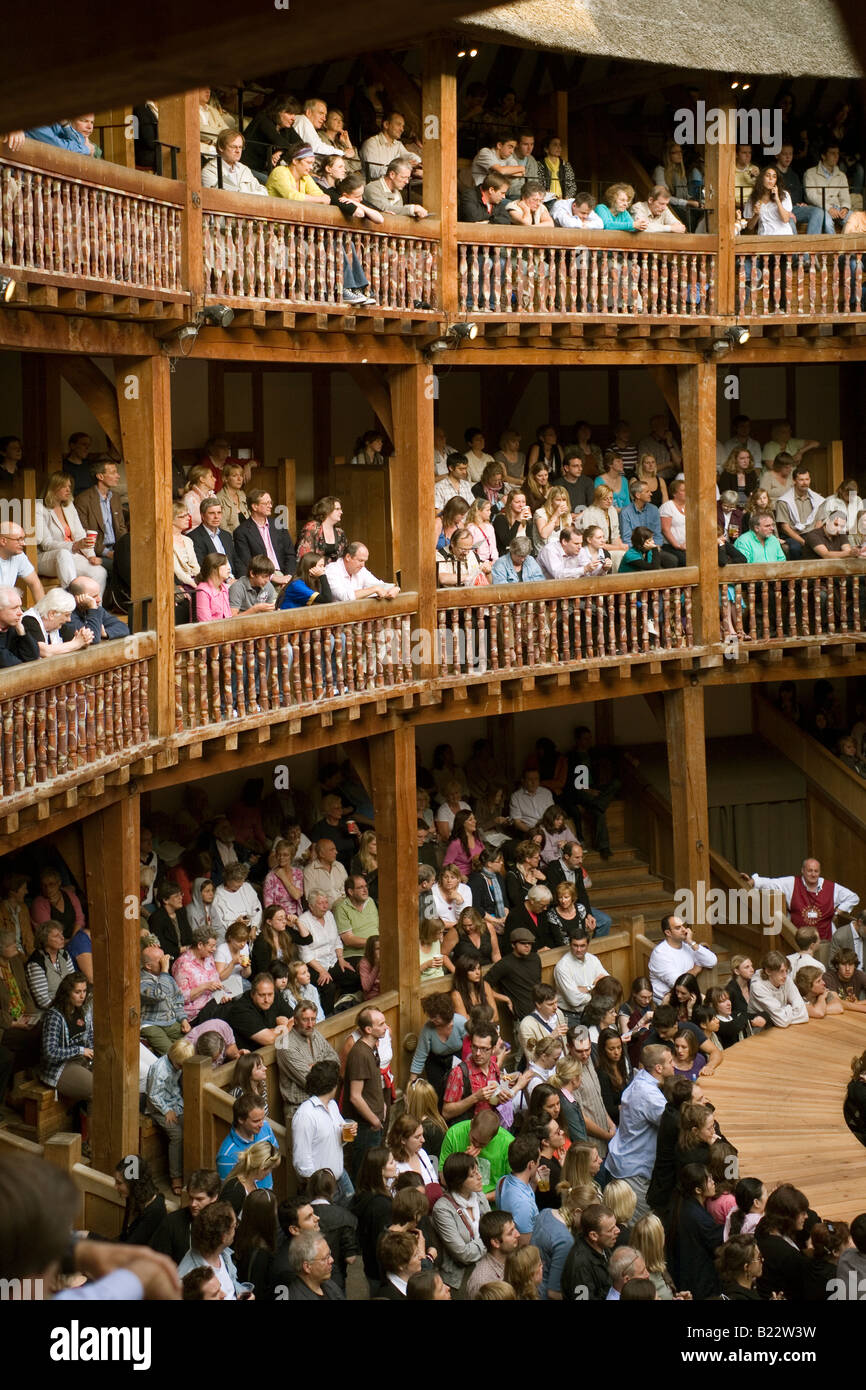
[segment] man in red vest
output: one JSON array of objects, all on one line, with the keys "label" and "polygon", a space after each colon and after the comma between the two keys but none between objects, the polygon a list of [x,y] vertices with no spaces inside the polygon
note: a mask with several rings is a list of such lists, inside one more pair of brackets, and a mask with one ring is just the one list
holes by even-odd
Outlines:
[{"label": "man in red vest", "polygon": [[829,943],[833,935],[833,920],[837,912],[852,913],[859,900],[858,895],[833,881],[822,877],[820,862],[812,857],[803,860],[800,875],[775,878],[743,875],[743,880],[749,887],[781,892],[786,900],[791,920],[796,929],[810,926],[816,928],[823,943]]}]

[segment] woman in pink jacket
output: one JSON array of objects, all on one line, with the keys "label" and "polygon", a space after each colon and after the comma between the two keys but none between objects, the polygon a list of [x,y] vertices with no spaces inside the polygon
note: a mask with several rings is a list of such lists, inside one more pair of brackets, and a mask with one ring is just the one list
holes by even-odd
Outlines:
[{"label": "woman in pink jacket", "polygon": [[228,579],[230,572],[229,562],[225,555],[218,553],[210,553],[204,557],[196,590],[196,619],[200,622],[229,618],[233,616],[229,601]]}]

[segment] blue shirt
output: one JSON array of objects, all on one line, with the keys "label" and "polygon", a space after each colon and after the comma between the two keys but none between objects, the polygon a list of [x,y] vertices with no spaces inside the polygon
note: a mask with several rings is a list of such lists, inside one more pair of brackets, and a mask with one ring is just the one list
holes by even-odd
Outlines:
[{"label": "blue shirt", "polygon": [[638,510],[634,503],[629,502],[619,513],[619,522],[621,538],[626,545],[630,544],[632,532],[636,526],[645,527],[651,531],[657,546],[662,546],[664,539],[661,530],[659,509],[652,503],[646,503],[642,510]]},{"label": "blue shirt", "polygon": [[552,1207],[539,1212],[532,1233],[532,1243],[538,1249],[542,1259],[543,1277],[539,1287],[540,1298],[547,1298],[548,1290],[558,1294],[561,1290],[561,1280],[563,1268],[567,1257],[573,1247],[574,1239],[569,1229],[559,1217]]},{"label": "blue shirt", "polygon": [[[279,1146],[269,1122],[265,1120],[258,1134],[250,1140],[242,1138],[233,1127],[220,1146],[217,1155],[216,1163],[220,1179],[224,1182],[235,1165],[242,1152],[249,1148],[253,1143],[268,1140],[277,1150]],[[273,1175],[269,1173],[257,1182],[256,1188],[273,1188]]]},{"label": "blue shirt", "polygon": [[99,495],[103,521],[104,543],[104,549],[113,550],[116,541],[111,512],[111,492],[104,497],[100,491]]},{"label": "blue shirt", "polygon": [[634,231],[634,224],[631,213],[627,210],[614,215],[610,209],[604,202],[596,206],[595,211],[600,218],[605,229],[625,230]]},{"label": "blue shirt", "polygon": [[48,125],[28,129],[25,134],[28,138],[57,147],[90,156],[91,152],[84,136],[70,125],[58,124]]},{"label": "blue shirt", "polygon": [[609,1144],[605,1167],[610,1176],[617,1178],[639,1177],[650,1178],[655,1163],[658,1129],[666,1104],[665,1098],[658,1082],[646,1070],[639,1070],[622,1094],[619,1125],[615,1135]]},{"label": "blue shirt", "polygon": [[182,1077],[182,1070],[174,1066],[167,1053],[152,1064],[147,1074],[146,1089],[149,1109],[163,1115],[171,1109],[180,1117],[183,1113],[183,1099],[181,1087]]},{"label": "blue shirt", "polygon": [[73,966],[78,969],[78,957],[83,954],[92,954],[93,948],[91,937],[88,932],[81,928],[69,940],[66,948],[72,960]]},{"label": "blue shirt", "polygon": [[543,581],[546,577],[535,559],[528,555],[524,560],[521,572],[515,570],[510,553],[506,553],[498,558],[494,564],[491,573],[491,583],[510,583]]},{"label": "blue shirt", "polygon": [[500,1180],[496,1190],[496,1205],[498,1209],[508,1212],[511,1216],[517,1229],[520,1234],[531,1234],[539,1215],[535,1196],[532,1188],[512,1174],[508,1174]]}]

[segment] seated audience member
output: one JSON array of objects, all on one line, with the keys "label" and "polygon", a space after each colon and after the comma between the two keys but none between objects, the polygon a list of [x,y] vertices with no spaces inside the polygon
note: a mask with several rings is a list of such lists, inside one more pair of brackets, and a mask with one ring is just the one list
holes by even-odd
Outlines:
[{"label": "seated audience member", "polygon": [[222,486],[215,495],[222,507],[221,524],[222,528],[232,533],[248,514],[248,503],[244,487],[244,465],[236,461],[230,461],[222,468]]},{"label": "seated audience member", "polygon": [[412,165],[408,159],[398,158],[390,162],[383,176],[368,182],[364,189],[364,198],[373,208],[386,215],[398,215],[421,219],[426,218],[429,214],[422,204],[404,202],[402,190],[408,185],[412,172]]},{"label": "seated audience member", "polygon": [[168,1135],[169,1171],[172,1191],[179,1196],[183,1189],[183,1094],[181,1086],[183,1063],[194,1055],[194,1046],[186,1039],[177,1039],[168,1049],[150,1068],[147,1079],[147,1112]]},{"label": "seated audience member", "polygon": [[[193,465],[188,472],[186,481],[187,489],[183,494],[182,500],[190,516],[190,531],[200,526],[202,521],[201,506],[205,499],[214,496],[217,475],[221,475],[222,463],[218,466],[210,460],[205,463]],[[224,457],[228,457],[229,447],[226,443],[220,452]],[[213,527],[221,525],[221,519],[214,522]]]},{"label": "seated audience member", "polygon": [[526,175],[526,167],[525,160],[515,156],[517,140],[512,132],[502,134],[494,144],[480,148],[472,161],[472,177],[476,186],[482,184],[489,174],[494,173],[507,180],[509,200],[520,195]]},{"label": "seated audience member", "polygon": [[271,171],[267,180],[266,191],[271,196],[298,202],[330,204],[331,200],[327,193],[322,192],[312,176],[316,161],[316,151],[308,144],[293,146],[281,154],[279,161]]},{"label": "seated audience member", "polygon": [[275,1049],[281,1095],[288,1120],[307,1098],[306,1081],[312,1066],[321,1061],[337,1061],[337,1054],[328,1042],[316,1031],[317,1011],[315,1004],[308,1000],[303,1000],[296,1007],[293,1018],[293,1027],[281,1035],[279,1045]]},{"label": "seated audience member", "polygon": [[309,909],[299,917],[295,932],[300,957],[309,967],[312,980],[318,990],[326,1014],[333,1013],[337,1004],[353,995],[360,988],[357,973],[344,959],[343,944],[333,915],[328,904],[328,895],[323,891],[314,891],[308,894]]},{"label": "seated audience member", "polygon": [[527,836],[540,821],[545,812],[553,803],[553,795],[547,788],[540,785],[540,776],[538,770],[527,770],[523,775],[521,787],[511,796],[509,811],[511,819],[517,830]]},{"label": "seated audience member", "polygon": [[169,878],[159,882],[154,896],[159,905],[149,918],[147,924],[148,930],[158,941],[170,964],[174,963],[185,950],[193,945],[193,935],[187,912],[183,905],[183,890],[179,884]]},{"label": "seated audience member", "polygon": [[506,204],[509,185],[509,180],[497,172],[490,171],[479,184],[474,184],[470,187],[458,187],[458,221],[469,223],[491,223],[496,225],[511,224]]},{"label": "seated audience member", "polygon": [[38,573],[43,576],[57,577],[64,588],[78,575],[89,574],[99,585],[100,595],[104,594],[108,576],[107,571],[102,565],[73,504],[73,483],[69,475],[58,472],[49,477],[43,497],[36,500],[35,521]]},{"label": "seated audience member", "polygon": [[170,973],[171,960],[156,937],[144,938],[141,950],[140,998],[141,1004],[140,1030],[142,1038],[153,1051],[160,1055],[167,1053],[171,1046],[191,1029],[186,1015],[183,997],[176,982]]},{"label": "seated audience member", "polygon": [[852,547],[847,536],[847,521],[843,511],[835,511],[825,516],[822,523],[804,534],[802,538],[803,553],[802,558],[808,560],[842,559],[852,554]]},{"label": "seated audience member", "polygon": [[251,928],[258,929],[262,919],[262,909],[258,894],[248,881],[250,869],[248,863],[228,862],[223,865],[222,880],[216,890],[211,908],[211,926],[219,944],[224,940],[228,926],[239,920],[244,920]]},{"label": "seated audience member", "polygon": [[233,615],[273,611],[276,605],[276,590],[271,580],[274,570],[274,563],[266,555],[255,555],[249,562],[247,574],[236,580],[229,586],[229,603]]},{"label": "seated audience member", "polygon": [[68,626],[74,633],[84,629],[91,631],[93,641],[110,640],[127,637],[130,631],[129,626],[103,607],[97,582],[88,576],[81,576],[71,582],[67,591],[75,601],[75,605],[67,620]]},{"label": "seated audience member", "polygon": [[405,147],[401,138],[405,129],[405,120],[403,114],[392,110],[383,120],[380,132],[364,141],[360,150],[360,155],[367,168],[369,179],[374,180],[381,178],[395,160],[407,161],[413,168],[412,177],[417,178],[421,173],[421,159]]},{"label": "seated audience member", "polygon": [[273,516],[273,502],[269,492],[259,489],[250,489],[247,495],[249,516],[239,523],[232,536],[238,570],[248,569],[253,558],[258,555],[266,555],[274,567],[273,580],[276,585],[288,583],[296,568],[296,557],[291,537],[286,526]]},{"label": "seated audience member", "polygon": [[[41,1058],[37,1074],[40,1081],[70,1102],[88,1102],[93,1096],[93,1070],[94,1042],[92,1012],[88,998],[90,987],[86,978],[81,972],[71,971],[59,983],[44,1017],[41,1046]],[[28,964],[28,978],[32,987],[31,968]]]},{"label": "seated audience member", "polygon": [[561,1291],[563,1300],[570,1301],[582,1300],[605,1301],[612,1284],[609,1262],[620,1231],[613,1211],[600,1202],[585,1207],[580,1216],[580,1233],[575,1238],[573,1247],[566,1259],[561,1275]]},{"label": "seated audience member", "polygon": [[37,641],[23,624],[23,613],[20,591],[14,587],[1,586],[0,591],[0,667],[10,667],[26,662],[38,660],[40,655]]},{"label": "seated audience member", "polygon": [[507,211],[511,223],[522,226],[553,225],[553,220],[544,202],[545,192],[543,184],[537,180],[525,179],[520,197],[508,204]]},{"label": "seated audience member", "polygon": [[362,542],[350,542],[344,556],[326,566],[325,573],[334,601],[341,602],[371,597],[389,599],[399,595],[399,586],[380,580],[366,568],[369,555],[367,548]]},{"label": "seated audience member", "polygon": [[563,158],[562,149],[562,139],[554,134],[546,140],[543,147],[544,157],[539,166],[539,173],[551,202],[559,200],[567,202],[576,196],[576,182],[573,168],[567,159]]},{"label": "seated audience member", "polygon": [[235,1033],[239,1047],[249,1049],[262,1046],[280,1041],[281,1045],[290,1029],[290,1021],[276,1000],[273,978],[267,973],[262,972],[252,978],[249,991],[235,998],[228,994],[229,1007],[224,1011],[226,1021]]},{"label": "seated audience member", "polygon": [[787,492],[783,493],[776,504],[776,518],[781,539],[787,543],[788,559],[795,560],[802,558],[804,537],[814,530],[817,511],[825,499],[811,488],[811,476],[808,466],[801,465],[793,469],[793,483]]},{"label": "seated audience member", "polygon": [[643,218],[646,222],[646,230],[652,233],[682,233],[686,231],[686,227],[682,221],[674,215],[670,208],[671,196],[669,189],[663,184],[656,184],[650,191],[645,202],[635,202],[630,210],[634,218]]},{"label": "seated audience member", "polygon": [[809,1014],[804,1001],[791,978],[787,959],[779,951],[769,951],[762,961],[760,969],[754,974],[750,982],[749,1012],[763,1017],[766,1023],[784,1027],[809,1022]]},{"label": "seated audience member", "polygon": [[[328,562],[341,557],[348,547],[348,538],[339,523],[342,519],[343,511],[342,505],[338,498],[328,496],[318,500],[313,507],[310,520],[303,527],[298,537],[297,550],[299,560],[311,551]],[[373,443],[377,438],[381,443],[381,435],[373,435]]]},{"label": "seated audience member", "polygon": [[821,151],[817,164],[805,170],[803,177],[803,190],[807,204],[823,210],[823,232],[830,235],[837,230],[844,230],[851,210],[851,197],[846,172],[839,166],[840,150],[836,140],[830,136]]},{"label": "seated audience member", "polygon": [[237,118],[224,109],[216,93],[209,87],[202,87],[199,92],[199,124],[201,143],[201,153],[206,154],[214,148],[219,132],[229,129],[237,129]]},{"label": "seated audience member", "polygon": [[209,1018],[215,1010],[208,1006],[228,1002],[230,997],[225,991],[213,957],[217,942],[216,935],[211,927],[197,928],[192,934],[193,946],[181,954],[172,966],[172,973],[181,991],[188,1020],[192,1023],[205,1009]]},{"label": "seated audience member", "polygon": [[64,947],[64,935],[62,926],[56,921],[49,920],[38,923],[34,929],[35,946],[25,965],[28,986],[38,1009],[50,1008],[61,983],[75,971],[69,952]]},{"label": "seated audience member", "polygon": [[[44,589],[37,576],[36,570],[24,552],[27,535],[22,526],[11,520],[0,521],[0,586],[4,589],[14,587],[19,579],[23,582],[35,602],[44,596]],[[3,467],[0,461],[0,487],[2,487]]]},{"label": "seated audience member", "polygon": [[747,1010],[735,1011],[733,1000],[729,991],[722,987],[714,987],[707,991],[704,1004],[713,1011],[718,1024],[718,1040],[723,1048],[728,1048],[751,1034]]},{"label": "seated audience member", "polygon": [[475,499],[469,479],[469,464],[466,455],[461,453],[451,453],[446,459],[446,474],[436,482],[434,490],[434,500],[437,513],[441,514],[442,529],[440,538],[445,535],[445,528],[453,521],[458,522],[462,519],[453,508],[447,517],[445,514],[446,505],[454,499],[460,498],[465,502],[467,511],[474,503]]},{"label": "seated audience member", "polygon": [[235,572],[237,565],[232,535],[221,528],[222,506],[213,495],[208,495],[201,503],[201,523],[189,530],[188,537],[192,543],[200,569],[207,555],[217,553],[227,561],[231,574]]},{"label": "seated audience member", "polygon": [[96,119],[92,113],[72,119],[28,129],[24,132],[27,138],[89,157],[98,157],[101,153],[91,139]]},{"label": "seated audience member", "polygon": [[455,1293],[465,1288],[473,1268],[485,1255],[485,1247],[480,1235],[480,1220],[491,1210],[483,1189],[482,1175],[476,1158],[467,1153],[455,1152],[446,1159],[441,1174],[445,1194],[434,1204],[432,1214],[433,1226],[441,1242],[441,1277]]},{"label": "seated audience member", "polygon": [[254,196],[267,196],[268,191],[243,160],[245,138],[239,131],[226,129],[220,132],[216,140],[216,156],[207,159],[202,169],[202,186],[212,188],[219,186],[224,190]]},{"label": "seated audience member", "polygon": [[595,209],[605,229],[636,231],[643,231],[647,229],[647,218],[639,216],[635,218],[628,210],[634,198],[634,187],[624,183],[614,183],[606,189],[601,200]]},{"label": "seated audience member", "polygon": [[25,631],[35,640],[40,658],[65,654],[83,649],[93,642],[95,634],[88,628],[72,629],[69,620],[76,607],[76,602],[72,595],[59,588],[53,588],[23,615],[22,623]]},{"label": "seated audience member", "polygon": [[128,530],[121,505],[115,491],[120,483],[120,474],[117,464],[108,457],[92,466],[91,471],[93,486],[75,494],[74,506],[86,534],[96,533],[94,549],[102,564],[107,570],[111,571],[116,543]]},{"label": "seated audience member", "polygon": [[302,142],[294,129],[295,121],[300,115],[300,105],[294,97],[282,95],[275,97],[255,113],[244,131],[245,142],[241,158],[251,168],[266,177],[281,151],[288,150]]},{"label": "seated audience member", "polygon": [[586,192],[577,194],[572,198],[561,198],[549,205],[553,221],[558,227],[590,230],[603,230],[605,225],[600,215],[594,209],[592,195]]},{"label": "seated audience member", "polygon": [[841,1001],[835,993],[829,990],[824,978],[824,968],[821,964],[814,966],[803,966],[793,973],[794,985],[804,1001],[809,1019],[818,1019],[845,1012]]}]

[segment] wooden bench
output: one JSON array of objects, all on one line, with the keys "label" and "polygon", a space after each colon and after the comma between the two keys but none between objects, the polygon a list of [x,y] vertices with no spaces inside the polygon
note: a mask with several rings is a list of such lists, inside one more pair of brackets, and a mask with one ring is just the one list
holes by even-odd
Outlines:
[{"label": "wooden bench", "polygon": [[72,1109],[54,1090],[38,1080],[28,1080],[21,1083],[17,1091],[13,1096],[13,1100],[22,1105],[24,1123],[35,1130],[36,1142],[43,1143],[51,1136],[61,1131],[73,1129]]}]

